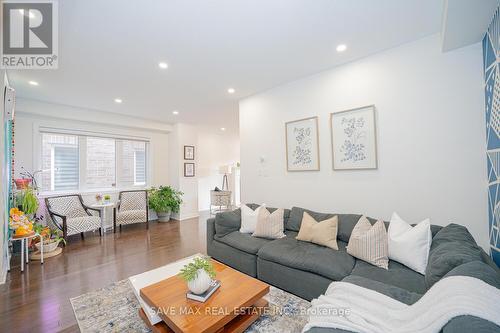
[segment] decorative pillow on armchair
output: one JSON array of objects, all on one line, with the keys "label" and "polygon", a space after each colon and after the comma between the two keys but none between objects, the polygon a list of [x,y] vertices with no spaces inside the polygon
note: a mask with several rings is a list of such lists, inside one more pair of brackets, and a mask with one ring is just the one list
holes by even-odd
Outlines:
[{"label": "decorative pillow on armchair", "polygon": [[347,248],[347,253],[357,258],[379,267],[387,269],[389,260],[388,255],[388,240],[387,233],[384,222],[380,220],[378,221],[372,226],[368,219],[364,216],[362,216],[354,228],[351,234]]},{"label": "decorative pillow on armchair", "polygon": [[338,251],[337,238],[338,220],[337,216],[318,222],[309,214],[305,211],[304,211],[302,220],[299,232],[296,238],[298,240],[309,242],[328,247]]},{"label": "decorative pillow on armchair", "polygon": [[258,215],[257,223],[255,228],[255,232],[251,236],[272,239],[277,239],[285,237],[284,230],[284,210],[280,208],[270,213],[267,208],[261,206]]}]

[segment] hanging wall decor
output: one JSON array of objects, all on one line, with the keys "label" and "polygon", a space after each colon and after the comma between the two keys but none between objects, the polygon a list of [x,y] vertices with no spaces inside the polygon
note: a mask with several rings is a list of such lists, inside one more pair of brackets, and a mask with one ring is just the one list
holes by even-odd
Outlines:
[{"label": "hanging wall decor", "polygon": [[377,169],[376,125],[375,120],[375,107],[372,105],[363,107],[339,112],[331,113],[330,118],[333,166],[334,170]]},{"label": "hanging wall decor", "polygon": [[318,123],[318,116],[285,123],[286,151],[287,171],[316,171],[320,170]]}]

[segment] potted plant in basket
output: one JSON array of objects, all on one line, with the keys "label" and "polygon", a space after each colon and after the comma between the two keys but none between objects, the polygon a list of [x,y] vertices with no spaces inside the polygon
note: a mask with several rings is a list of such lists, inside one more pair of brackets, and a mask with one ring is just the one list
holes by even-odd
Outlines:
[{"label": "potted plant in basket", "polygon": [[168,222],[170,218],[172,212],[176,213],[179,212],[180,206],[182,203],[182,198],[183,192],[176,190],[170,186],[161,186],[158,188],[152,187],[148,192],[148,197],[149,207],[154,210],[155,210],[158,216],[158,222]]},{"label": "potted plant in basket", "polygon": [[[57,249],[58,245],[62,242],[62,243],[66,244],[66,240],[62,237],[61,237],[59,231],[53,230],[46,226],[39,224],[34,225],[34,230],[40,234],[43,241],[44,253],[49,253]],[[37,241],[34,245],[39,252],[41,248],[41,240],[37,238]]]},{"label": "potted plant in basket", "polygon": [[216,273],[212,263],[211,262],[209,257],[197,257],[190,263],[184,266],[181,270],[179,274],[180,277],[187,282],[188,287],[191,292],[195,294],[201,294],[205,292],[210,286],[212,282],[216,275]]}]

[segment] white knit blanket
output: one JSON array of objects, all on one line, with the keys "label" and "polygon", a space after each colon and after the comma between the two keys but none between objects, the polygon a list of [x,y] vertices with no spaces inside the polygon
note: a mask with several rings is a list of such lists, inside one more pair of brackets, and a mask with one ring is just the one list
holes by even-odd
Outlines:
[{"label": "white knit blanket", "polygon": [[452,318],[463,315],[470,315],[490,321],[500,326],[500,290],[476,278],[461,276],[454,276],[441,279],[435,284],[414,304],[408,305],[375,291],[346,282],[335,282],[331,283],[324,295],[312,301],[312,306],[309,311],[309,322],[304,328],[303,333],[313,327],[336,328],[363,333],[400,333],[411,332],[430,333],[439,332]]}]

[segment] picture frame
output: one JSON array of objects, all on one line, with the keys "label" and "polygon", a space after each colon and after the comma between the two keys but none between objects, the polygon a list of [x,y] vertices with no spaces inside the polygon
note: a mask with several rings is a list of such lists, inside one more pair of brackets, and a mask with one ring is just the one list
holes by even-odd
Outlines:
[{"label": "picture frame", "polygon": [[195,163],[184,163],[184,177],[195,177]]},{"label": "picture frame", "polygon": [[318,116],[307,118],[291,121],[285,123],[285,142],[287,171],[291,172],[302,171],[320,171],[319,136]]},{"label": "picture frame", "polygon": [[194,160],[195,158],[195,148],[194,146],[186,145],[184,147],[184,160]]},{"label": "picture frame", "polygon": [[333,170],[366,170],[378,168],[377,144],[376,111],[374,104],[362,107],[336,112],[330,114],[331,145],[332,147],[332,164]]}]

